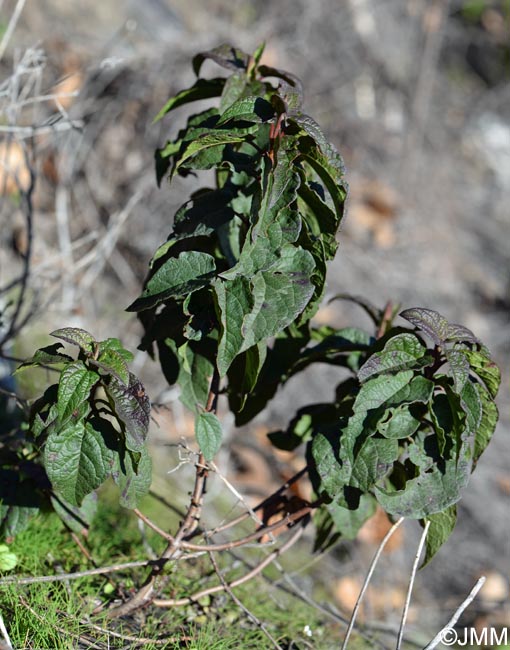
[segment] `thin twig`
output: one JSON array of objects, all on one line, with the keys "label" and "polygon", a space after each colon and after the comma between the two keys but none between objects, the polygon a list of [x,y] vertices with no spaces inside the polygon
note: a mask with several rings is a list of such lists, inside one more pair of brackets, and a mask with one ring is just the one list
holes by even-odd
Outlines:
[{"label": "thin twig", "polygon": [[51,125],[32,126],[0,125],[0,133],[15,134],[20,139],[28,139],[37,136],[48,135],[69,130],[72,129],[80,131],[83,129],[84,125],[83,121],[79,120],[74,120],[71,122],[65,122],[61,121]]},{"label": "thin twig", "polygon": [[[295,534],[284,544],[269,555],[245,575],[229,583],[230,590],[249,581],[257,575],[295,543],[303,533],[304,529],[300,526]],[[196,593],[191,596],[179,599],[162,599],[156,598],[152,601],[155,606],[167,608],[170,607],[180,606],[193,603],[205,596],[225,590],[222,584],[217,586],[206,589]]]},{"label": "thin twig", "polygon": [[86,620],[81,620],[80,624],[86,627],[90,627],[96,631],[100,632],[112,637],[138,644],[147,645],[151,644],[158,645],[163,645],[171,643],[181,643],[187,641],[191,641],[193,637],[188,636],[176,637],[167,637],[164,639],[154,639],[143,637],[138,637],[122,634],[105,628]]},{"label": "thin twig", "polygon": [[6,650],[12,650],[12,644],[7,630],[4,623],[3,617],[1,611],[0,613],[0,632],[2,635],[5,641],[6,645]]},{"label": "thin twig", "polygon": [[[78,579],[83,577],[120,572],[124,570],[138,567],[153,566],[159,562],[151,560],[140,560],[104,567],[100,567],[93,569],[70,573],[48,576],[38,576],[21,578],[14,576],[0,578],[0,586],[10,584],[22,585],[61,581]],[[181,560],[190,559],[198,555],[190,555],[181,556]]]},{"label": "thin twig", "polygon": [[481,576],[467,597],[458,608],[448,622],[423,650],[433,650],[438,644],[442,642],[444,632],[449,629],[454,627],[457,623],[461,615],[474,599],[486,581],[486,576]]},{"label": "thin twig", "polygon": [[[279,496],[284,492],[294,483],[299,480],[302,476],[306,474],[308,470],[308,466],[306,466],[289,479],[273,493],[251,509],[251,512],[255,513],[269,505]],[[236,518],[222,525],[216,527],[213,531],[214,534],[221,532],[242,522],[250,516],[250,510],[247,511]]]},{"label": "thin twig", "polygon": [[404,520],[402,516],[389,530],[381,542],[375,554],[355,605],[351,617],[347,631],[342,645],[340,650],[345,650],[353,629],[360,606],[378,561],[386,544]]},{"label": "thin twig", "polygon": [[[183,540],[194,532],[199,523],[208,474],[208,470],[204,456],[200,452],[196,465],[196,471],[194,487],[185,517],[181,524],[177,533],[168,544],[161,556],[158,564],[152,563],[152,570],[143,585],[131,599],[121,605],[110,610],[107,615],[110,619],[126,615],[153,601],[158,592],[159,583],[164,581],[161,576],[163,567],[168,561],[177,557],[180,553]],[[218,398],[220,378],[216,368],[211,381],[206,407],[207,412],[215,412]],[[205,550],[202,546],[199,550]]]},{"label": "thin twig", "polygon": [[425,525],[423,532],[420,539],[412,569],[407,592],[397,639],[396,650],[400,650],[402,642],[404,629],[410,604],[413,586],[418,568],[419,561],[424,547],[431,521],[428,520]]},{"label": "thin twig", "polygon": [[7,28],[4,33],[2,39],[0,43],[0,60],[2,59],[11,37],[15,29],[24,7],[26,0],[18,0],[18,1],[9,21]]},{"label": "thin twig", "polygon": [[275,639],[268,630],[263,622],[245,606],[242,602],[234,593],[221,572],[216,559],[214,553],[210,551],[209,556],[215,572],[224,588],[226,592],[232,600],[264,634],[269,640],[276,650],[283,650],[282,646]]}]

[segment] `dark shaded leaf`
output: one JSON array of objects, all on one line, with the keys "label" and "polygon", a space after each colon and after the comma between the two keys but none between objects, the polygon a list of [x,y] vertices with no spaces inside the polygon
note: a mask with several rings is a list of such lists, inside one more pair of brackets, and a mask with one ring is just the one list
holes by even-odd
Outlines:
[{"label": "dark shaded leaf", "polygon": [[488,445],[496,428],[498,417],[498,410],[497,406],[487,391],[480,385],[476,383],[475,388],[478,393],[482,410],[481,418],[475,433],[474,442],[473,460],[475,464]]},{"label": "dark shaded leaf", "polygon": [[153,123],[157,122],[168,113],[180,106],[196,101],[216,97],[221,95],[225,82],[225,78],[214,78],[212,79],[198,79],[193,86],[178,93],[169,100],[154,118]]},{"label": "dark shaded leaf", "polygon": [[472,331],[465,327],[461,325],[455,324],[449,324],[447,332],[446,340],[450,342],[464,342],[476,344],[480,345],[481,343],[479,339],[474,335]]},{"label": "dark shaded leaf", "polygon": [[230,121],[246,121],[259,123],[268,121],[274,117],[274,110],[269,102],[258,96],[247,96],[239,99],[230,105],[222,114],[216,126],[218,127],[223,125]]},{"label": "dark shaded leaf", "polygon": [[193,70],[198,77],[202,65],[205,60],[210,59],[222,67],[231,70],[247,70],[250,59],[250,56],[239,49],[227,44],[223,44],[213,49],[197,54],[193,59]]},{"label": "dark shaded leaf", "polygon": [[130,451],[139,452],[143,449],[149,426],[151,408],[149,398],[145,392],[144,386],[134,374],[130,373],[128,386],[118,380],[113,375],[105,389],[107,393],[113,402],[115,413],[125,427],[126,441],[126,446]]},{"label": "dark shaded leaf", "polygon": [[400,312],[400,316],[415,326],[421,331],[428,335],[433,341],[435,345],[442,346],[448,337],[449,327],[448,321],[440,314],[436,311],[422,308],[411,308]]},{"label": "dark shaded leaf", "polygon": [[16,374],[23,369],[40,365],[52,365],[66,363],[71,363],[75,360],[68,355],[58,351],[65,346],[60,343],[56,343],[51,345],[41,348],[35,352],[33,356],[22,363],[13,374]]},{"label": "dark shaded leaf", "polygon": [[173,296],[181,296],[197,290],[209,284],[215,271],[215,262],[213,257],[206,253],[195,251],[184,251],[176,258],[170,258],[157,270],[147,283],[144,293],[128,307],[126,311],[138,311],[148,309]]},{"label": "dark shaded leaf", "polygon": [[457,509],[454,504],[444,511],[428,516],[427,519],[430,523],[426,540],[426,550],[425,557],[420,568],[424,568],[431,560],[437,552],[450,536],[455,526],[457,518]]}]

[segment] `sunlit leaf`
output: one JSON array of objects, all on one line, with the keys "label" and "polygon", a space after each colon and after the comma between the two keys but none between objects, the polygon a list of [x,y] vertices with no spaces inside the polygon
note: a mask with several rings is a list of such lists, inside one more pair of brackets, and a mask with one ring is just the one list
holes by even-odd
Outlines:
[{"label": "sunlit leaf", "polygon": [[197,441],[206,461],[212,460],[219,450],[221,446],[222,436],[223,434],[221,424],[214,413],[200,413],[196,416],[195,423],[195,433]]}]

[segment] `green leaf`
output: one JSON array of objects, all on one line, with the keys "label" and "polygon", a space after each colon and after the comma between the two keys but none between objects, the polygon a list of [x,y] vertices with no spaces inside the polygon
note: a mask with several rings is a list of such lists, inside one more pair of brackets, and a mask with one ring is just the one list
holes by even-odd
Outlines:
[{"label": "green leaf", "polygon": [[72,417],[74,412],[85,402],[89,399],[90,394],[92,387],[99,381],[99,375],[95,372],[88,369],[82,361],[77,361],[67,366],[61,374],[58,387],[58,399],[57,404],[59,421],[64,424]]},{"label": "green leaf", "polygon": [[221,287],[221,280],[214,285],[218,301],[222,329],[218,354],[218,367],[221,377],[225,374],[236,356],[261,341],[275,335],[291,324],[305,308],[311,297],[314,289],[309,278],[314,266],[313,258],[309,253],[289,245],[282,248],[280,258],[269,270],[256,273],[249,283],[244,279],[235,278]]},{"label": "green leaf", "polygon": [[373,354],[361,368],[358,373],[358,378],[362,382],[375,375],[387,372],[394,372],[415,367],[417,363],[426,353],[426,349],[414,334],[410,334],[403,333],[395,336],[389,339],[382,350]]},{"label": "green leaf", "polygon": [[35,352],[33,356],[22,363],[13,374],[15,375],[20,371],[26,368],[41,365],[52,365],[66,363],[71,363],[75,360],[71,356],[59,352],[60,349],[64,347],[62,343],[55,343],[55,344],[41,348]]},{"label": "green leaf", "polygon": [[67,327],[69,328],[64,328],[53,331],[50,335],[56,338],[66,341],[66,342],[79,347],[86,353],[90,354],[93,350],[96,342],[93,336],[88,332],[82,329]]},{"label": "green leaf", "polygon": [[390,491],[375,485],[375,495],[378,501],[387,513],[417,519],[422,519],[434,514],[445,510],[459,500],[462,489],[466,486],[469,479],[471,467],[470,457],[471,453],[466,444],[460,451],[458,462],[455,458],[444,461],[440,466],[434,463],[433,458],[429,457],[424,449],[413,443],[409,448],[414,462],[419,460],[421,464],[418,476],[407,481],[403,490]]},{"label": "green leaf", "polygon": [[372,409],[375,409],[387,402],[410,384],[413,374],[412,370],[405,370],[394,375],[377,377],[371,379],[362,386],[355,402],[354,409],[355,412],[365,412]]},{"label": "green leaf", "polygon": [[141,499],[149,492],[152,480],[152,466],[151,459],[145,447],[140,450],[138,460],[135,464],[131,453],[126,450],[122,450],[115,455],[115,462],[112,473],[115,482],[120,490],[120,505],[126,508],[133,509],[137,507]]},{"label": "green leaf", "polygon": [[204,61],[208,59],[212,60],[220,66],[230,70],[247,70],[250,60],[249,55],[239,49],[228,44],[223,44],[213,49],[197,54],[193,59],[193,69],[197,77],[200,72],[201,67]]},{"label": "green leaf", "polygon": [[[177,382],[181,390],[180,401],[192,412],[197,413],[206,406],[209,392],[211,378],[213,374],[214,367],[210,360],[202,354],[191,344],[185,346],[185,350],[179,350],[179,354],[182,359],[177,379]],[[173,347],[167,339],[167,343],[170,349]]]},{"label": "green leaf", "polygon": [[255,387],[267,355],[267,348],[265,342],[261,342],[250,348],[236,357],[229,369],[228,376],[229,385],[235,384],[236,388],[236,393],[240,399],[234,404],[231,399],[231,409],[236,412],[242,410],[249,393],[251,393]]},{"label": "green leaf", "polygon": [[113,375],[120,381],[125,384],[129,384],[129,370],[125,360],[119,351],[112,349],[108,349],[101,353],[96,361],[90,362],[94,365],[98,367],[108,375]]},{"label": "green leaf", "polygon": [[430,337],[437,346],[442,346],[447,338],[449,333],[449,323],[443,316],[436,311],[422,308],[411,308],[400,312],[400,316],[415,326]]},{"label": "green leaf", "polygon": [[8,546],[4,544],[0,544],[0,572],[5,572],[13,570],[18,564],[18,559],[16,554],[10,551]]},{"label": "green leaf", "polygon": [[124,426],[126,438],[126,447],[133,452],[140,452],[144,447],[145,441],[148,431],[151,410],[150,401],[141,382],[133,373],[129,373],[129,383],[127,386],[112,376],[105,390],[113,402],[115,413]]},{"label": "green leaf", "polygon": [[220,315],[222,330],[220,336],[217,360],[218,370],[221,377],[225,376],[232,362],[241,351],[244,343],[244,335],[242,329],[244,318],[253,310],[254,302],[249,281],[243,276],[239,276],[228,282],[218,281],[214,284]]},{"label": "green leaf", "polygon": [[214,78],[212,79],[198,79],[193,86],[181,91],[171,98],[166,103],[153,120],[153,124],[163,118],[166,114],[180,106],[196,101],[210,98],[220,96],[225,83],[225,78]]},{"label": "green leaf", "polygon": [[373,488],[374,484],[385,476],[399,456],[398,440],[394,439],[383,439],[370,437],[365,441],[356,455],[352,467],[349,485],[358,488],[364,492],[367,492]]},{"label": "green leaf", "polygon": [[407,405],[403,405],[398,407],[388,409],[377,425],[377,431],[386,438],[393,439],[403,439],[412,436],[417,430],[420,425],[420,420],[416,419],[411,413]]},{"label": "green leaf", "polygon": [[483,351],[479,351],[463,350],[463,353],[467,359],[471,369],[484,383],[493,399],[495,398],[498,392],[501,381],[501,371],[494,361],[487,356]]},{"label": "green leaf", "polygon": [[426,550],[425,557],[420,568],[424,568],[431,560],[437,552],[450,536],[455,526],[457,517],[457,510],[454,504],[442,512],[427,516],[427,519],[430,523],[426,540]]},{"label": "green leaf", "polygon": [[489,443],[496,428],[498,420],[498,409],[496,404],[491,398],[490,394],[481,385],[477,384],[475,386],[479,396],[482,410],[481,419],[475,433],[474,441],[473,462],[476,463],[481,455],[484,451]]},{"label": "green leaf", "polygon": [[341,220],[344,213],[344,203],[347,195],[347,191],[343,181],[343,166],[337,164],[336,160],[332,160],[328,155],[324,154],[316,143],[309,135],[299,139],[299,149],[305,161],[313,168],[324,184],[331,197],[336,213],[338,224]]},{"label": "green leaf", "polygon": [[335,530],[339,532],[342,538],[348,540],[354,540],[360,529],[367,520],[375,514],[377,504],[375,498],[368,494],[364,494],[360,496],[359,506],[355,509],[350,509],[333,502],[325,506],[329,513],[334,523]]},{"label": "green leaf", "polygon": [[142,295],[128,307],[126,311],[139,311],[151,308],[163,301],[174,296],[179,297],[202,288],[210,283],[215,270],[215,262],[213,257],[209,254],[197,251],[184,251],[176,258],[170,258],[154,273],[148,282]]},{"label": "green leaf", "polygon": [[468,380],[470,368],[469,363],[465,355],[463,350],[454,348],[445,350],[445,355],[450,368],[450,373],[454,381],[454,389],[457,394],[461,393]]},{"label": "green leaf", "polygon": [[258,96],[242,97],[229,106],[222,114],[216,126],[218,127],[223,125],[230,121],[246,121],[259,123],[268,121],[274,117],[274,110],[269,102]]},{"label": "green leaf", "polygon": [[118,338],[109,338],[104,341],[98,342],[98,349],[99,355],[108,350],[113,350],[119,354],[124,360],[124,361],[129,362],[133,361],[134,357],[133,353],[132,353],[124,348],[121,342]]},{"label": "green leaf", "polygon": [[212,413],[199,413],[195,419],[195,433],[197,441],[206,461],[211,461],[220,449],[222,438],[222,427],[216,415]]},{"label": "green leaf", "polygon": [[311,447],[311,451],[317,473],[320,478],[320,493],[324,492],[332,498],[335,498],[341,494],[346,483],[345,476],[339,456],[340,439],[338,434],[334,435],[329,435],[319,432],[313,439]]},{"label": "green leaf", "polygon": [[91,493],[103,483],[112,470],[114,455],[111,441],[106,442],[101,431],[96,430],[89,421],[80,420],[57,432],[53,432],[48,436],[44,449],[44,464],[46,472],[54,490],[73,506],[80,506],[85,496]]},{"label": "green leaf", "polygon": [[193,157],[196,163],[196,154],[206,153],[213,148],[213,152],[208,154],[210,159],[202,159],[201,165],[194,165],[195,167],[204,169],[216,165],[222,159],[222,150],[218,148],[228,144],[242,143],[245,139],[247,135],[240,130],[232,130],[228,131],[224,130],[209,132],[202,135],[190,142],[181,153],[175,167],[175,171]]}]

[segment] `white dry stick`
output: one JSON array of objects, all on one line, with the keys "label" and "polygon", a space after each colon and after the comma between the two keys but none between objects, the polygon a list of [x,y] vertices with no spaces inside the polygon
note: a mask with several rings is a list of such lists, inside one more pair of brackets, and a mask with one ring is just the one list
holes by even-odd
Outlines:
[{"label": "white dry stick", "polygon": [[12,649],[12,645],[6,628],[4,622],[2,615],[0,611],[0,632],[2,635],[6,643],[6,645],[8,649]]},{"label": "white dry stick", "polygon": [[431,521],[428,520],[425,526],[422,534],[420,540],[413,565],[403,610],[401,622],[397,638],[396,650],[400,650],[402,642],[404,629],[407,618],[414,583],[418,567],[419,562],[427,536]]},{"label": "white dry stick", "polygon": [[423,650],[433,650],[442,641],[444,632],[449,629],[454,627],[462,614],[474,599],[486,581],[486,576],[481,576],[467,597],[461,604],[448,622],[433,639]]},{"label": "white dry stick", "polygon": [[390,529],[381,542],[373,559],[361,590],[353,610],[347,631],[342,645],[340,650],[345,650],[347,646],[350,636],[354,627],[355,621],[363,598],[367,589],[375,568],[385,546],[391,537],[404,520],[402,516]]},{"label": "white dry stick", "polygon": [[0,43],[0,61],[4,54],[11,37],[15,29],[20,16],[23,10],[26,0],[18,0],[17,3],[6,30]]}]

